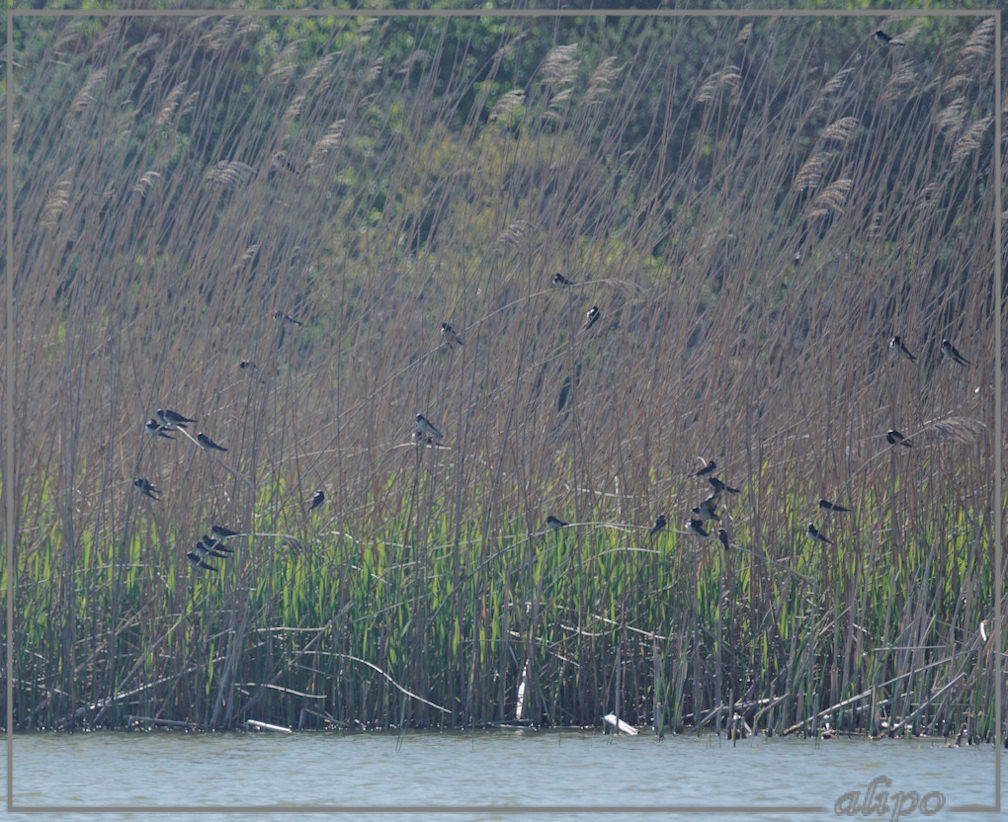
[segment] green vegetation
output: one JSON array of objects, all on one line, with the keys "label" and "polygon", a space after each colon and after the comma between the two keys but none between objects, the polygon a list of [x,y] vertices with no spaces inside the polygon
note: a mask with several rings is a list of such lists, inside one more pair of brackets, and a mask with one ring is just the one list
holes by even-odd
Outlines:
[{"label": "green vegetation", "polygon": [[[18,20],[13,221],[18,325],[8,333],[19,367],[1,389],[14,392],[17,468],[2,486],[17,497],[13,709],[17,728],[126,726],[134,716],[240,728],[248,718],[294,726],[463,726],[514,719],[521,689],[524,717],[539,724],[593,724],[610,711],[637,725],[723,728],[735,712],[760,730],[813,732],[824,723],[855,732],[993,733],[994,644],[979,629],[993,615],[992,21],[969,17],[884,21],[906,45],[881,47],[870,38],[880,19],[264,18]],[[718,511],[732,547],[685,533],[689,510],[710,492],[698,455],[742,493],[722,496]],[[145,434],[144,421],[167,406],[229,449],[212,459],[179,431],[172,442]],[[247,532],[212,572],[190,567],[185,556],[214,522]],[[445,432],[443,448],[412,441],[418,411]],[[941,362],[937,345],[949,336],[973,364]],[[894,332],[919,357],[916,365],[888,350]],[[853,513],[822,514],[820,496],[851,506]],[[811,520],[836,544],[817,545],[804,535]],[[886,444],[889,427],[911,436],[911,449]],[[155,502],[132,485],[146,477],[163,493]],[[464,345],[443,342],[440,323],[451,322]],[[328,500],[309,512],[315,488]],[[582,329],[592,304],[601,319]],[[669,528],[648,534],[659,513]],[[556,271],[576,285],[551,286]],[[572,524],[553,531],[548,514]]]}]

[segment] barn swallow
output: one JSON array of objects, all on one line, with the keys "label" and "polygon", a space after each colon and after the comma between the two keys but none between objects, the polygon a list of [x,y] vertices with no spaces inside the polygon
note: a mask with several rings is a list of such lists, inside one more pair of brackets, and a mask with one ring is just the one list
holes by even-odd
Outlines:
[{"label": "barn swallow", "polygon": [[446,340],[451,345],[455,344],[462,346],[463,342],[448,322],[441,323],[441,332],[442,338]]},{"label": "barn swallow", "polygon": [[203,535],[200,540],[203,547],[209,550],[214,550],[223,551],[228,554],[232,554],[234,549],[227,546],[222,542],[207,535]]},{"label": "barn swallow", "polygon": [[218,444],[201,431],[197,435],[197,442],[206,450],[218,450],[226,453],[228,449]]},{"label": "barn swallow", "polygon": [[272,166],[275,168],[283,168],[296,176],[300,174],[301,170],[294,165],[283,151],[277,151],[272,158]]},{"label": "barn swallow", "polygon": [[958,350],[954,347],[948,338],[942,340],[940,351],[941,355],[949,358],[958,364],[965,366],[970,364],[970,361],[964,358]]},{"label": "barn swallow", "polygon": [[309,510],[313,510],[323,504],[326,495],[322,489],[317,489],[313,494],[311,498],[311,504]]},{"label": "barn swallow", "polygon": [[161,492],[151,483],[145,478],[135,478],[133,482],[134,487],[138,488],[140,492],[154,500],[159,500]]},{"label": "barn swallow", "polygon": [[826,511],[845,512],[849,512],[850,509],[831,502],[823,498],[821,498],[818,503],[818,507],[822,510]]},{"label": "barn swallow", "polygon": [[146,422],[145,427],[146,432],[155,436],[159,436],[169,439],[174,439],[176,438],[166,433],[167,430],[171,430],[153,418],[151,418]]},{"label": "barn swallow", "polygon": [[177,412],[170,409],[158,409],[155,414],[164,427],[169,430],[173,427],[186,428],[188,423],[195,422],[196,420],[185,416]]},{"label": "barn swallow", "polygon": [[834,544],[817,530],[813,523],[809,522],[807,529],[807,536],[814,541],[829,544]]},{"label": "barn swallow", "polygon": [[893,38],[888,35],[881,29],[877,29],[873,35],[873,39],[879,44],[883,46],[905,46],[904,42],[898,39]]},{"label": "barn swallow", "polygon": [[720,528],[717,535],[719,540],[723,546],[725,551],[731,550],[730,549],[729,539],[727,531],[723,528]]},{"label": "barn swallow", "polygon": [[889,348],[898,354],[908,359],[912,362],[916,363],[916,358],[906,347],[898,335],[894,335],[889,342]]},{"label": "barn swallow", "polygon": [[709,474],[715,470],[717,466],[716,462],[713,460],[709,460],[704,467],[689,476],[696,477],[700,477]]},{"label": "barn swallow", "polygon": [[240,534],[240,532],[218,525],[212,525],[211,530],[214,536],[220,539],[225,539],[232,536],[236,536]]},{"label": "barn swallow", "polygon": [[207,547],[201,540],[195,543],[196,552],[201,556],[209,556],[226,559],[231,555],[212,548]]},{"label": "barn swallow", "polygon": [[417,413],[416,418],[417,430],[432,437],[439,440],[443,438],[443,436],[439,430],[425,417],[421,414]]},{"label": "barn swallow", "polygon": [[586,331],[597,321],[600,314],[600,311],[597,305],[593,305],[586,314],[586,319],[582,329],[582,331]]},{"label": "barn swallow", "polygon": [[654,524],[649,533],[650,536],[654,536],[663,530],[667,524],[667,520],[664,514],[660,514],[656,519]]},{"label": "barn swallow", "polygon": [[552,285],[557,286],[564,287],[573,285],[574,283],[568,279],[564,277],[561,273],[558,272],[553,275],[552,280]]},{"label": "barn swallow", "polygon": [[886,434],[886,440],[891,445],[902,445],[908,448],[912,447],[912,444],[899,432],[893,429],[889,429]]},{"label": "barn swallow", "polygon": [[712,476],[708,477],[708,481],[715,491],[724,491],[735,494],[739,493],[739,489],[727,485],[717,477]]},{"label": "barn swallow", "polygon": [[207,563],[195,552],[191,551],[186,554],[186,557],[191,566],[217,572],[218,568]]},{"label": "barn swallow", "polygon": [[709,533],[704,529],[702,521],[694,518],[690,518],[685,525],[685,527],[687,532],[705,538],[709,538]]},{"label": "barn swallow", "polygon": [[697,506],[694,507],[690,510],[702,520],[720,520],[716,513],[717,502],[715,497],[713,498],[709,497],[702,502]]},{"label": "barn swallow", "polygon": [[274,312],[273,317],[276,320],[280,320],[294,324],[300,326],[304,324],[302,322],[288,315],[283,312],[278,310],[279,311]]},{"label": "barn swallow", "polygon": [[552,529],[557,530],[561,528],[565,527],[570,524],[563,521],[552,515],[548,515],[546,519],[546,525]]}]

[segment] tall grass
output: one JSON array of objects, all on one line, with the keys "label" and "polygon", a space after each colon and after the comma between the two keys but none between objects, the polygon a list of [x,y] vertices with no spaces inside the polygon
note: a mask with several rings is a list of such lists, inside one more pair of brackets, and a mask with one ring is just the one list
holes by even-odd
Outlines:
[{"label": "tall grass", "polygon": [[[977,631],[992,605],[992,89],[990,20],[887,22],[907,46],[879,49],[869,20],[511,20],[263,20],[234,18],[19,21],[15,103],[14,267],[18,325],[6,331],[20,367],[2,386],[14,392],[17,468],[2,487],[17,498],[14,718],[19,727],[121,726],[139,716],[234,728],[249,718],[301,727],[469,725],[513,719],[523,681],[526,717],[547,724],[595,723],[611,709],[635,724],[727,727],[736,711],[759,729],[812,732],[822,723],[876,734],[908,717],[911,731],[993,733],[994,659]],[[682,523],[708,490],[697,457],[717,459],[719,476],[742,490],[719,510],[732,547],[686,534]],[[191,569],[184,555],[213,522],[248,531],[216,573]],[[146,435],[143,421],[168,406],[230,449],[213,460],[179,432],[171,442]],[[418,411],[445,432],[443,448],[411,441]],[[943,336],[972,360],[967,369],[939,360]],[[919,356],[915,366],[887,349],[894,332]],[[142,497],[131,483],[142,475],[164,492],[160,502]],[[850,505],[852,514],[820,515],[819,496]],[[819,547],[804,536],[811,520],[836,543]],[[888,446],[887,428],[911,436],[912,449]],[[438,329],[447,320],[465,344],[449,348]],[[315,488],[328,494],[323,508],[307,508]],[[556,532],[544,524],[550,513],[572,524]],[[659,512],[670,528],[648,535]],[[492,60],[476,46],[495,37]],[[557,270],[577,284],[552,287]],[[592,304],[601,319],[581,329]]]}]

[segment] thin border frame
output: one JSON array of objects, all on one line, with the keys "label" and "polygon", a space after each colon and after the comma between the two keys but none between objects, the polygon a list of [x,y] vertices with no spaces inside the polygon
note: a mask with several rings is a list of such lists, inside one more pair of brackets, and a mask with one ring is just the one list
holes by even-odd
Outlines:
[{"label": "thin border frame", "polygon": [[[1002,245],[1003,204],[1001,155],[1003,107],[1001,68],[1002,19],[1000,9],[840,9],[654,10],[632,9],[560,9],[556,10],[490,9],[395,10],[391,9],[209,9],[91,9],[20,10],[8,8],[5,13],[6,37],[5,66],[5,163],[6,167],[5,258],[6,346],[3,414],[5,438],[3,477],[14,477],[14,397],[15,393],[13,267],[13,24],[15,17],[212,17],[235,16],[262,17],[487,17],[510,18],[539,17],[678,17],[683,18],[876,17],[880,18],[947,17],[994,17],[994,208],[994,433],[994,659],[999,672],[1003,654],[1002,579],[1003,506],[1002,493],[1002,332],[1003,290]],[[360,813],[491,813],[508,814],[531,813],[723,813],[829,813],[828,806],[597,806],[551,805],[529,806],[492,805],[372,806],[298,806],[294,805],[208,806],[51,805],[17,806],[13,805],[13,662],[15,498],[6,481],[3,485],[6,556],[6,811],[32,813]],[[989,806],[975,804],[949,807],[949,812],[1001,812],[1002,689],[1000,672],[995,690],[994,803]]]}]

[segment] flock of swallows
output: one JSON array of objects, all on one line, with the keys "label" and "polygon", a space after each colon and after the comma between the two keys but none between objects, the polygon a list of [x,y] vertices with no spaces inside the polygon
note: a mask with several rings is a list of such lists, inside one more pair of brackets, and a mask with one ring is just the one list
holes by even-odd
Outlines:
[{"label": "flock of swallows", "polygon": [[[203,432],[199,432],[194,439],[187,431],[187,424],[197,421],[171,409],[158,409],[145,425],[146,432],[157,438],[176,439],[169,432],[179,431],[207,452],[217,450],[225,453],[228,449],[215,442]],[[186,559],[193,567],[216,572],[220,569],[206,561],[210,557],[228,559],[233,553],[233,549],[222,542],[229,537],[239,537],[248,535],[217,524],[211,526],[212,536],[205,534],[195,543],[195,550],[187,552]],[[161,499],[161,491],[145,477],[138,477],[133,480],[133,486],[146,496],[156,501]],[[312,496],[309,511],[317,508],[325,501],[325,495],[323,489],[317,489]],[[249,367],[243,362],[240,367]]]}]

